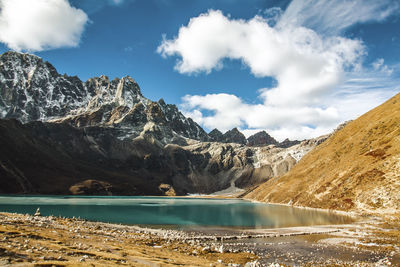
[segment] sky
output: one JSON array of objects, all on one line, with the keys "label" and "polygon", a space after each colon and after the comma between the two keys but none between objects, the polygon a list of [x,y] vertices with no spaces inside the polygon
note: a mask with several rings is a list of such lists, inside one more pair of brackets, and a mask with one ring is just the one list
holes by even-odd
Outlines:
[{"label": "sky", "polygon": [[354,119],[398,93],[400,88],[400,0],[197,0],[0,0],[0,53],[10,50],[35,54],[52,63],[61,74],[76,75],[84,81],[94,76],[107,75],[112,79],[129,75],[138,82],[145,97],[155,101],[162,98],[168,103],[176,104],[185,115],[191,117],[207,131],[217,128],[224,132],[237,126],[246,136],[264,130],[281,142],[286,138],[300,140],[319,136],[330,132],[345,121]]}]

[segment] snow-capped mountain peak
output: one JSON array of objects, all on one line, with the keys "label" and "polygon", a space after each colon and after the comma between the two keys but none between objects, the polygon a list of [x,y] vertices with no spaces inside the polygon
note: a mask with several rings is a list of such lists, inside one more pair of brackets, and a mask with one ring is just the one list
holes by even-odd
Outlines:
[{"label": "snow-capped mountain peak", "polygon": [[162,126],[169,136],[178,135],[187,138],[202,140],[208,140],[208,136],[201,127],[192,120],[184,116],[175,105],[168,105],[163,102],[154,102],[144,97],[137,82],[129,76],[111,80],[106,76],[94,77],[83,83],[77,76],[60,75],[51,64],[34,55],[11,52],[6,52],[0,56],[0,112],[1,118],[16,118],[23,122],[39,120],[43,121],[66,122],[78,127],[95,126],[124,128],[120,135],[134,137],[142,132],[147,122],[156,120],[156,124],[165,121]]}]

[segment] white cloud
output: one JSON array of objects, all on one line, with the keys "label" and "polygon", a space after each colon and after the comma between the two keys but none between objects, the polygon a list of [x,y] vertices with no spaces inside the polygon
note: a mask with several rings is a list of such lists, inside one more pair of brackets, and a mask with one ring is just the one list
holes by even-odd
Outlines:
[{"label": "white cloud", "polygon": [[341,81],[343,69],[356,66],[360,57],[364,52],[364,47],[360,41],[337,37],[323,38],[312,30],[302,27],[288,27],[281,29],[270,27],[264,19],[258,16],[248,21],[230,19],[218,11],[210,10],[210,11],[190,20],[189,24],[180,28],[178,36],[171,40],[164,39],[162,44],[158,48],[158,52],[164,56],[179,55],[182,59],[177,63],[176,68],[180,73],[194,73],[202,71],[209,72],[215,69],[223,68],[223,58],[238,59],[248,66],[254,75],[260,77],[272,76],[276,78],[278,84],[276,88],[265,90],[262,96],[266,104],[273,105],[302,105],[318,101],[318,96],[331,89]]},{"label": "white cloud", "polygon": [[283,13],[283,10],[279,7],[272,7],[263,11],[263,18],[265,18],[268,24],[272,27],[276,25],[276,24],[280,19]]},{"label": "white cloud", "polygon": [[81,35],[88,20],[87,16],[82,10],[72,7],[67,0],[0,0],[0,41],[6,44],[9,48],[19,51],[39,51],[63,47],[76,47],[79,43]]},{"label": "white cloud", "polygon": [[390,16],[399,12],[400,6],[399,2],[390,0],[359,0],[355,1],[341,0],[293,0],[283,14],[278,24],[279,27],[285,27],[288,25],[299,25],[316,30],[318,32],[331,35],[335,35],[355,24],[373,21],[382,21],[386,19]]},{"label": "white cloud", "polygon": [[391,75],[393,73],[393,69],[388,67],[388,66],[384,64],[384,59],[382,58],[378,58],[377,60],[372,63],[372,66],[375,71],[377,71],[385,73],[389,75]]},{"label": "white cloud", "polygon": [[[273,77],[277,82],[276,87],[259,89],[260,104],[248,104],[235,95],[225,94],[188,95],[182,98],[183,112],[208,129],[218,128],[223,131],[239,126],[247,135],[257,130],[265,130],[280,141],[287,137],[299,139],[314,137],[330,132],[341,122],[355,118],[393,94],[395,85],[384,83],[374,88],[367,86],[364,91],[355,90],[357,86],[363,84],[368,78],[378,83],[385,80],[391,69],[378,60],[373,67],[379,68],[379,72],[361,65],[366,52],[365,44],[360,40],[347,38],[335,35],[355,23],[384,20],[397,9],[397,5],[389,6],[386,0],[377,3],[369,1],[338,1],[334,4],[330,1],[306,1],[294,0],[283,14],[277,9],[267,11],[268,18],[257,16],[249,20],[233,19],[219,11],[212,10],[191,19],[187,25],[180,28],[177,36],[171,39],[164,38],[157,50],[163,57],[178,56],[175,69],[182,74],[209,72],[223,68],[224,59],[240,60],[251,72],[255,77]],[[360,12],[348,11],[350,7],[359,8]],[[311,25],[313,17],[318,23]],[[367,3],[371,6],[363,7],[362,3]]]}]

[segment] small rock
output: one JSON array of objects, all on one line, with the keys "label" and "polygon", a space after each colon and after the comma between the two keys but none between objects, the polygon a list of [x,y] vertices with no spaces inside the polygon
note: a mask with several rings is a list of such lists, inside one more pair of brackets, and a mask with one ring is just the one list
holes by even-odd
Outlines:
[{"label": "small rock", "polygon": [[39,207],[38,207],[34,215],[35,216],[41,216],[40,209]]},{"label": "small rock", "polygon": [[202,251],[207,253],[211,251],[211,248],[208,246],[207,246],[203,248]]}]

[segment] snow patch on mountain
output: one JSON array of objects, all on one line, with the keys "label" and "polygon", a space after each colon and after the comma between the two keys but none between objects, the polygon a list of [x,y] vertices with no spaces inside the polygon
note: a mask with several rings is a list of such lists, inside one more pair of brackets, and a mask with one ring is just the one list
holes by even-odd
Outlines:
[{"label": "snow patch on mountain", "polygon": [[[164,101],[154,102],[146,98],[142,94],[139,86],[134,79],[128,76],[111,80],[106,76],[94,77],[83,83],[78,77],[72,77],[65,75],[60,75],[51,64],[34,55],[11,52],[6,52],[0,56],[0,83],[1,87],[0,100],[0,114],[2,118],[15,118],[24,123],[31,121],[67,122],[78,127],[100,126],[104,127],[119,128],[117,138],[136,137],[143,131],[147,122],[152,121],[162,125],[163,131],[168,132],[167,136],[172,136],[171,131],[182,137],[200,140],[208,140],[208,136],[200,126],[192,120],[184,116],[175,105],[164,104]],[[168,142],[168,138],[160,138]]]}]

